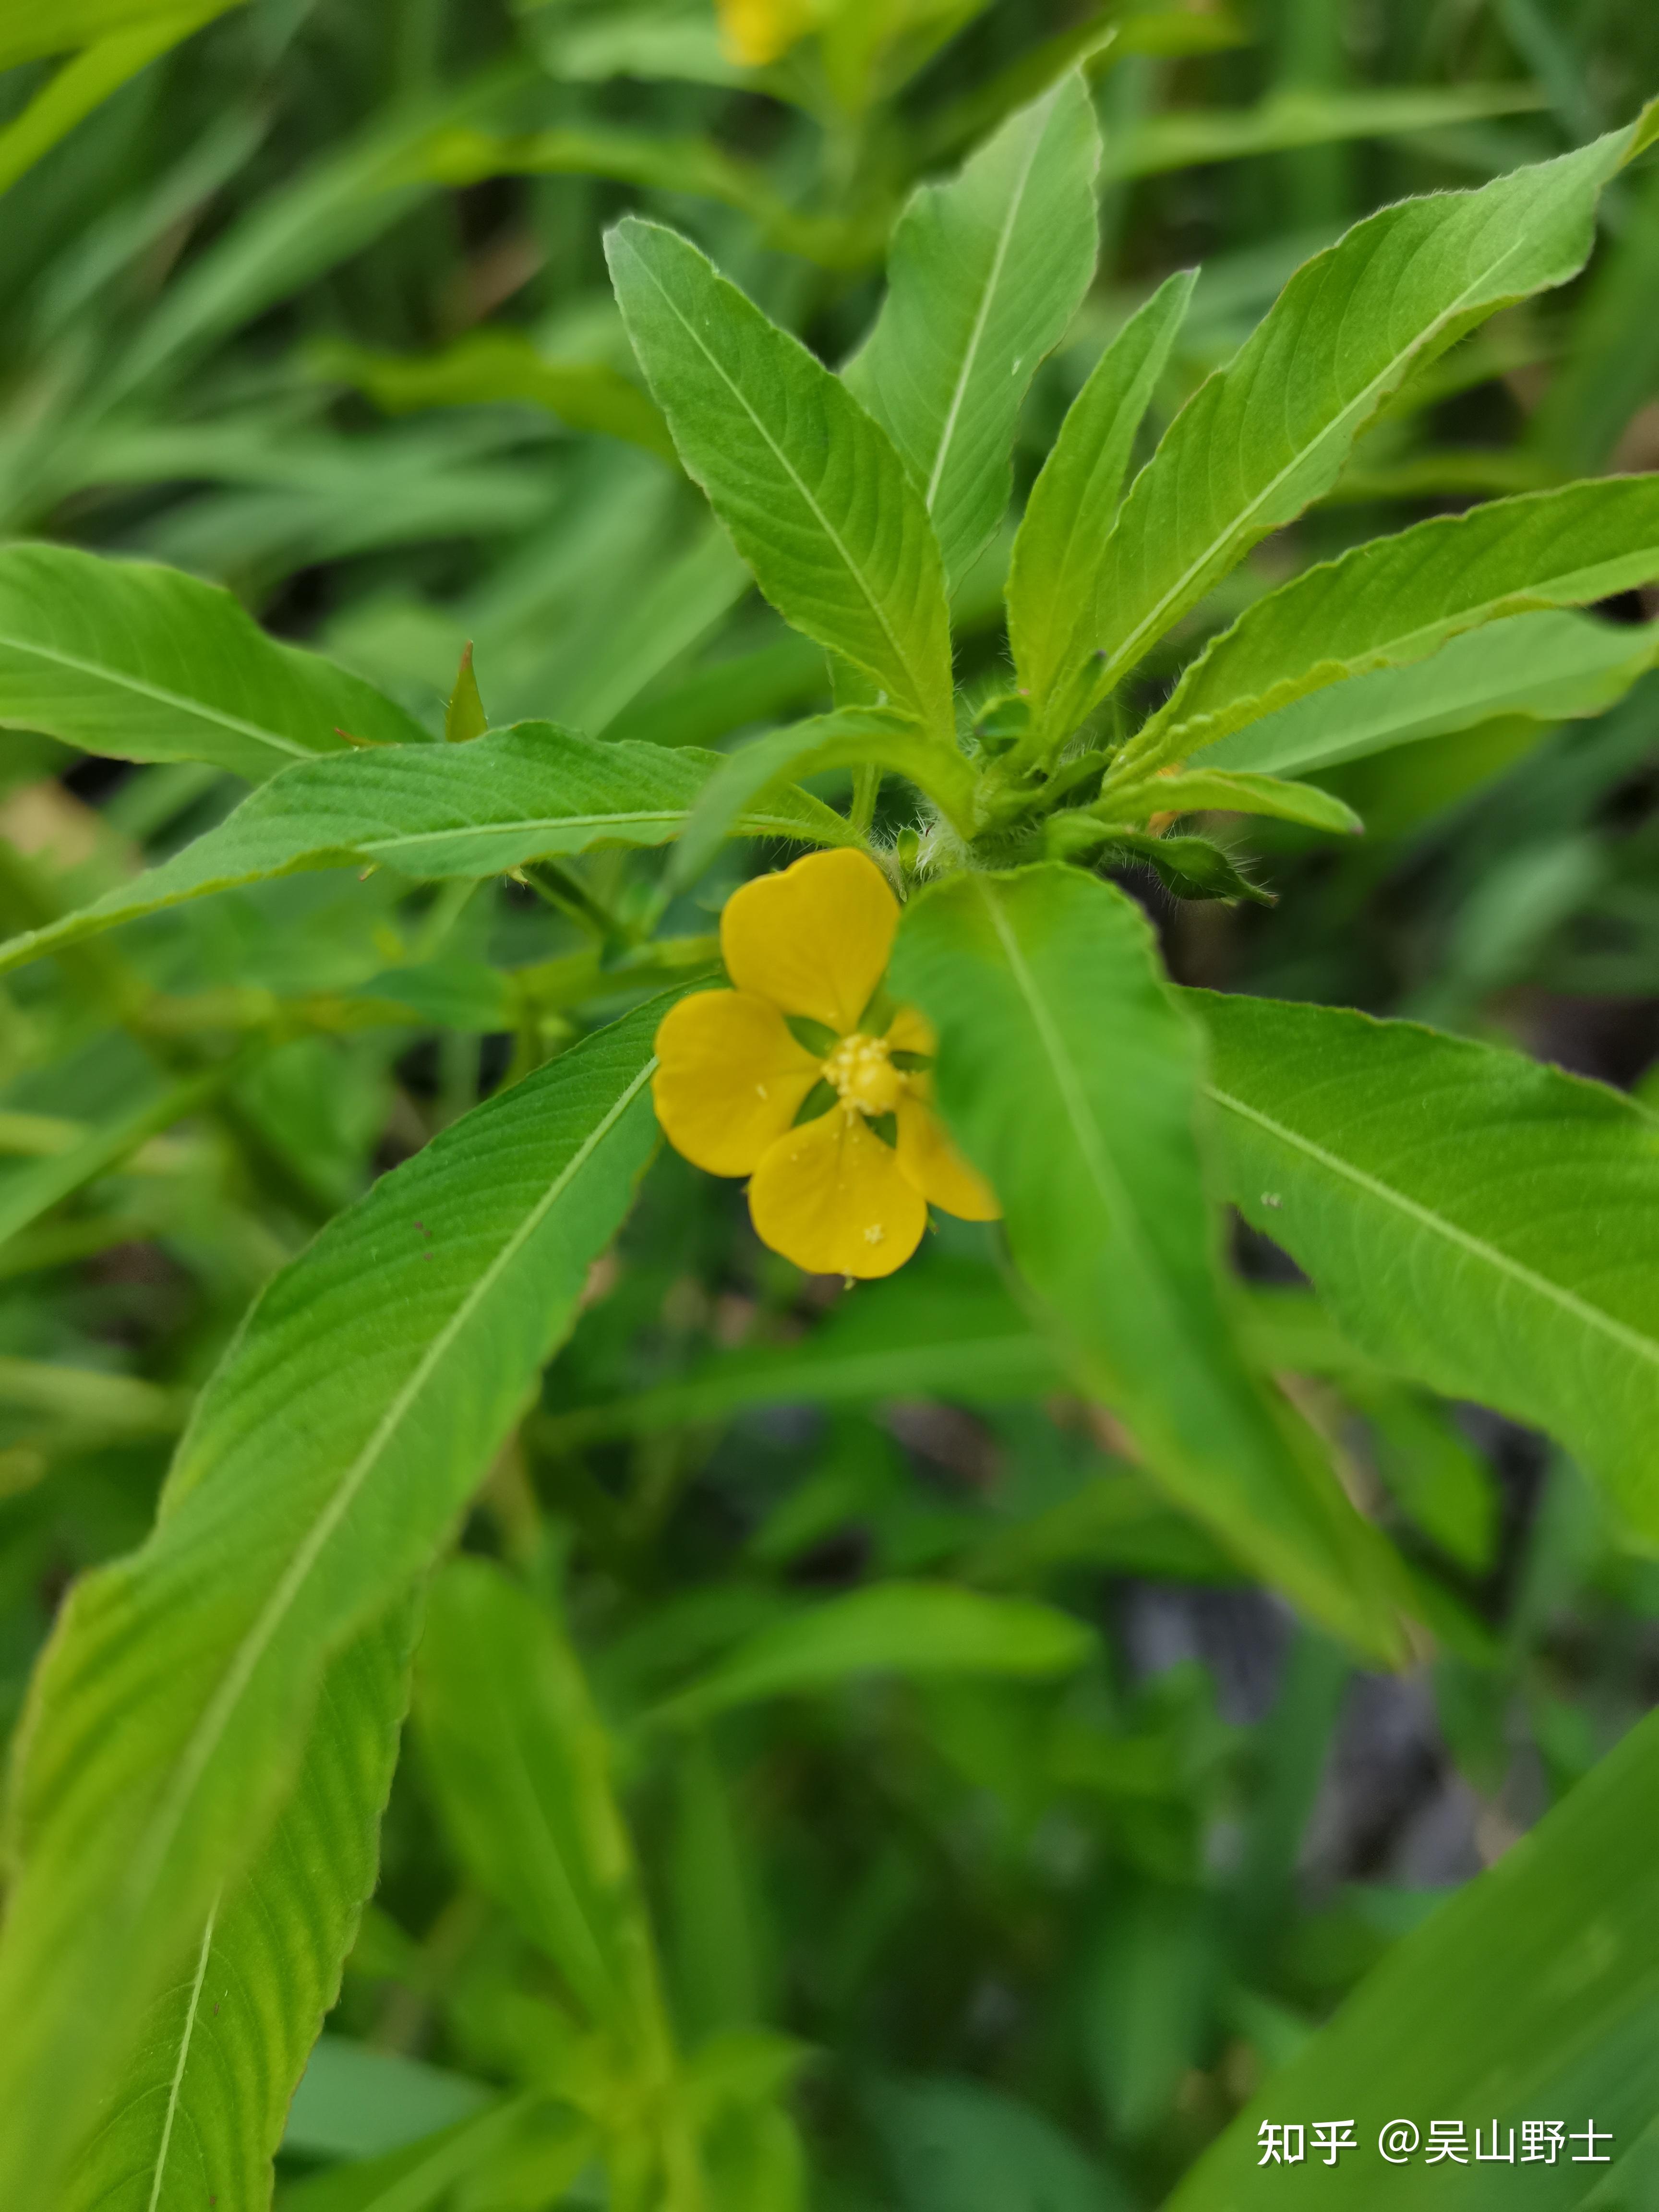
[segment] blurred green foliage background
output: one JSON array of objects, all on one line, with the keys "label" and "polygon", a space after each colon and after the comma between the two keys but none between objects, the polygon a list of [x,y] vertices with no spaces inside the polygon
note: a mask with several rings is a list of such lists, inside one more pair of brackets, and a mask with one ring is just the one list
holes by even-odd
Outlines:
[{"label": "blurred green foliage background", "polygon": [[[949,1222],[906,1274],[845,1298],[759,1249],[736,1194],[667,1155],[465,1535],[566,1616],[617,1751],[680,2035],[763,2029],[794,2091],[815,2205],[933,2212],[1061,2212],[1156,2202],[1232,2112],[1445,1891],[1492,1862],[1655,1701],[1659,1572],[1628,1553],[1571,1466],[1522,1431],[1389,1381],[1325,1340],[1279,1255],[1247,1239],[1261,1314],[1357,1486],[1433,1581],[1439,1633],[1403,1678],[1362,1678],[1142,1487],[1109,1425],[1062,1395],[1000,1273],[993,1233]],[[1019,466],[1027,482],[1103,341],[1171,269],[1203,268],[1154,427],[1247,335],[1295,266],[1364,211],[1409,193],[1470,185],[1625,122],[1659,82],[1659,11],[1643,0],[1289,0],[1092,9],[1055,0],[863,0],[762,72],[732,64],[701,0],[249,0],[176,40],[26,167],[60,67],[20,8],[1,40],[0,531],[164,560],[229,586],[271,630],[322,647],[438,728],[467,641],[492,722],[543,715],[595,733],[720,745],[828,698],[823,657],[770,614],[679,469],[634,369],[604,275],[605,225],[641,207],[688,231],[775,317],[838,362],[867,326],[896,206],[1077,56],[1094,82],[1107,149],[1103,278],[1026,410]],[[140,1538],[188,1404],[258,1285],[382,1167],[657,981],[626,951],[646,887],[618,854],[582,872],[604,932],[513,885],[415,899],[393,878],[305,875],[190,908],[9,982],[0,994],[0,1701],[7,1723],[66,1579]],[[1341,849],[1284,823],[1249,826],[1275,908],[1174,907],[1146,882],[1178,980],[1427,1018],[1659,1095],[1659,676],[1599,720],[1488,721],[1332,773],[1370,833]],[[1659,462],[1659,169],[1608,191],[1600,249],[1581,283],[1498,319],[1401,393],[1329,497],[1206,605],[1182,646],[1306,562],[1478,496]],[[465,2117],[482,2081],[526,2078],[514,2006],[542,1972],[459,1846],[438,1726],[394,1784],[380,1887],[289,2132],[288,2184]],[[639,1717],[802,1600],[915,1577],[1059,1599],[1101,1634],[1083,1672],[1058,1682],[975,1680],[912,1663],[653,1735]],[[228,811],[236,781],[190,763],[129,769],[15,731],[0,738],[0,902],[9,931],[84,901]],[[958,600],[970,666],[999,665],[1002,548]],[[179,1128],[177,1087],[220,1068],[210,1103]],[[754,2203],[796,2202],[788,2150]]]}]

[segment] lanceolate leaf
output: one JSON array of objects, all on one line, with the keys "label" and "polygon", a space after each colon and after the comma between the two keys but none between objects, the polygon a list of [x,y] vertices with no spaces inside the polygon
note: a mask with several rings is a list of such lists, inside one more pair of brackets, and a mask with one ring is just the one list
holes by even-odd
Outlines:
[{"label": "lanceolate leaf", "polygon": [[1429,738],[1457,733],[1498,715],[1516,715],[1543,722],[1597,715],[1613,704],[1659,659],[1659,623],[1632,627],[1574,613],[1518,615],[1458,635],[1424,661],[1384,669],[1311,694],[1221,739],[1206,752],[1206,768],[1297,774]]},{"label": "lanceolate leaf", "polygon": [[654,1949],[629,1838],[611,1790],[609,1747],[574,1651],[544,1613],[498,1570],[477,1559],[453,1561],[434,1583],[419,1665],[416,1717],[423,1758],[446,1821],[473,1877],[509,1909],[526,1936],[551,1959],[591,2023],[608,2030],[646,2066],[665,2063],[668,2039],[656,1974]]},{"label": "lanceolate leaf", "polygon": [[1082,1381],[1127,1419],[1152,1470],[1182,1505],[1211,1525],[1243,1558],[1362,1646],[1386,1652],[1397,1648],[1380,1546],[1328,1473],[1264,1399],[1232,1335],[1218,1278],[1216,1231],[1201,1192],[1195,1128],[1200,1042],[1160,983],[1149,930],[1138,908],[1114,888],[1058,865],[1006,876],[963,875],[925,894],[906,910],[892,973],[895,992],[923,1008],[939,1032],[939,1100],[956,1134],[999,1193],[1015,1262],[1042,1300]]},{"label": "lanceolate leaf", "polygon": [[1060,342],[1093,276],[1098,243],[1093,181],[1101,148],[1083,76],[1073,71],[1042,99],[1012,118],[949,185],[923,186],[902,216],[890,251],[888,295],[869,342],[844,373],[846,382],[890,434],[926,499],[951,582],[958,581],[1000,523],[1011,491],[1010,451],[1021,404],[1040,362]]},{"label": "lanceolate leaf", "polygon": [[1231,1194],[1249,1219],[1285,1248],[1310,1275],[1347,1336],[1380,1361],[1453,1397],[1475,1400],[1552,1432],[1611,1488],[1627,1518],[1650,1540],[1659,1537],[1653,1449],[1659,1416],[1659,1121],[1623,1096],[1507,1051],[1344,1011],[1194,992],[1187,999],[1211,1030],[1216,1129]]},{"label": "lanceolate leaf", "polygon": [[1305,695],[1376,669],[1423,659],[1460,631],[1521,612],[1586,604],[1645,584],[1659,573],[1659,475],[1591,482],[1492,503],[1465,515],[1434,519],[1314,568],[1254,605],[1188,669],[1169,702],[1125,749],[1124,773],[1180,759]]},{"label": "lanceolate leaf", "polygon": [[674,462],[674,448],[660,412],[639,388],[604,362],[549,359],[522,331],[493,325],[473,331],[437,354],[411,355],[377,352],[341,340],[324,344],[312,356],[316,373],[358,386],[380,408],[391,413],[514,400],[544,408],[572,428],[608,434]]},{"label": "lanceolate leaf", "polygon": [[[721,758],[694,749],[595,741],[544,723],[527,723],[458,745],[376,750],[294,768],[251,795],[228,818],[171,860],[82,910],[0,948],[0,969],[36,957],[115,925],[216,890],[313,867],[384,865],[411,878],[483,877],[547,854],[578,852],[601,844],[659,845],[682,829]],[[741,834],[793,838],[818,845],[848,842],[845,820],[805,793],[786,790],[739,812],[735,826]]]},{"label": "lanceolate leaf", "polygon": [[1115,784],[1088,813],[1103,821],[1136,822],[1161,812],[1182,813],[1197,811],[1230,811],[1286,819],[1333,832],[1357,832],[1364,827],[1358,816],[1342,801],[1316,786],[1284,781],[1267,775],[1202,770],[1154,775],[1144,781]]},{"label": "lanceolate leaf", "polygon": [[702,1721],[721,1711],[778,1696],[820,1691],[873,1669],[915,1674],[979,1674],[1036,1678],[1073,1671],[1089,1656],[1094,1636],[1083,1624],[1048,1606],[1024,1600],[995,1598],[951,1586],[892,1582],[860,1589],[759,1630],[728,1654],[714,1669],[659,1706],[647,1718],[659,1724]]},{"label": "lanceolate leaf", "polygon": [[89,45],[118,33],[131,32],[167,15],[192,15],[203,20],[238,3],[238,0],[55,0],[52,8],[36,15],[20,12],[0,29],[0,69]]},{"label": "lanceolate leaf", "polygon": [[[1659,2027],[1659,1893],[1650,1842],[1659,1819],[1659,1719],[1647,1719],[1493,1869],[1446,1902],[1364,1983],[1329,2027],[1274,2075],[1169,2199],[1169,2212],[1277,2212],[1286,2204],[1356,2212],[1429,2201],[1434,2174],[1419,2178],[1432,2119],[1462,2121],[1467,2154],[1432,2195],[1455,2212],[1521,2201],[1541,2212],[1632,2212],[1651,2201],[1640,2174],[1638,2145],[1653,2114],[1650,2054]],[[1294,2113],[1352,2120],[1356,2145],[1332,2167],[1311,2154],[1302,2166],[1262,2166],[1259,2127]],[[1501,2162],[1528,2120],[1557,2121],[1579,2136],[1553,2162]],[[1401,2118],[1414,2123],[1424,2148],[1391,2169],[1376,2150],[1381,2130]],[[1631,2168],[1584,2162],[1584,2129],[1592,2119],[1603,2139],[1590,2148]],[[1495,2163],[1469,2163],[1474,2129]]]},{"label": "lanceolate leaf", "polygon": [[255,1863],[210,1906],[187,1971],[151,2006],[133,2062],[106,2103],[106,2116],[65,2190],[60,2212],[192,2212],[202,2205],[260,2207],[270,2201],[272,2156],[283,2133],[294,2087],[338,1989],[342,1964],[377,1871],[379,1822],[389,1787],[407,1695],[412,1607],[399,1601],[387,1621],[372,1628],[330,1666],[295,1790]]},{"label": "lanceolate leaf", "polygon": [[149,9],[109,35],[101,37],[63,66],[37,92],[23,112],[0,131],[0,191],[6,191],[106,99],[156,58],[239,0],[181,0],[181,4]]},{"label": "lanceolate leaf", "polygon": [[1014,546],[1008,589],[1008,628],[1019,682],[1030,696],[1033,721],[1040,727],[1055,689],[1081,665],[1103,628],[1105,613],[1097,604],[1105,548],[1136,438],[1190,301],[1196,270],[1172,276],[1112,340],[1069,410],[1032,491]]},{"label": "lanceolate leaf", "polygon": [[200,1404],[167,1486],[156,1531],[137,1553],[87,1577],[70,1594],[32,1686],[9,1802],[6,1851],[11,1878],[0,1959],[0,2203],[53,2203],[60,2167],[93,2128],[99,2102],[125,2075],[145,2008],[169,1978],[190,1973],[214,1899],[254,1860],[291,1790],[313,1726],[325,1666],[424,1569],[529,1395],[541,1364],[569,1323],[591,1261],[613,1235],[655,1138],[648,1091],[659,1005],[641,1009],[473,1111],[334,1222],[266,1291]]},{"label": "lanceolate leaf", "polygon": [[266,637],[228,592],[174,570],[145,563],[113,562],[65,547],[22,544],[0,550],[0,726],[41,731],[94,754],[139,761],[199,760],[256,781],[313,755],[345,750],[344,732],[380,744],[423,740],[421,726],[365,682],[320,657]]},{"label": "lanceolate leaf", "polygon": [[1064,1386],[1064,1369],[1048,1335],[1031,1322],[994,1273],[922,1261],[840,1303],[811,1336],[799,1345],[745,1347],[713,1355],[683,1379],[604,1402],[562,1409],[544,1418],[538,1433],[548,1446],[561,1448],[605,1436],[647,1433],[679,1424],[722,1422],[745,1407],[769,1404],[835,1405],[933,1395],[974,1404],[1049,1393]]},{"label": "lanceolate leaf", "polygon": [[1568,280],[1583,263],[1593,240],[1595,204],[1607,180],[1645,143],[1643,121],[1564,157],[1500,178],[1475,191],[1413,199],[1370,217],[1300,270],[1235,361],[1207,381],[1184,410],[1124,501],[1102,565],[1097,665],[1079,674],[1077,702],[1100,698],[1261,538],[1288,521],[1334,483],[1356,435],[1413,368],[1435,356],[1501,306]]},{"label": "lanceolate leaf", "polygon": [[839,380],[793,338],[780,330],[675,232],[629,218],[611,233],[606,246],[617,296],[635,349],[687,469],[702,487],[769,599],[797,627],[865,670],[892,705],[914,715],[942,742],[952,732],[949,621],[939,551],[922,502],[890,441]]},{"label": "lanceolate leaf", "polygon": [[[458,2183],[470,2181],[504,2151],[510,2161],[516,2142],[537,2110],[537,2099],[529,2095],[500,2102],[404,2147],[368,2160],[331,2164],[313,2176],[284,2187],[280,2212],[428,2212],[445,2203]],[[588,2164],[592,2137],[576,2142],[574,2164]]]}]

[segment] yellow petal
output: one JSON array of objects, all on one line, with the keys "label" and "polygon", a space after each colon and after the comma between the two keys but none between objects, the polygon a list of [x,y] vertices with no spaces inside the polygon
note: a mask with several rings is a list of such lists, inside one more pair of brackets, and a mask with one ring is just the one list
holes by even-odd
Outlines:
[{"label": "yellow petal", "polygon": [[918,1091],[914,1081],[896,1109],[897,1140],[896,1157],[902,1171],[926,1200],[956,1217],[973,1220],[988,1220],[1000,1218],[1000,1208],[988,1185],[955,1147],[934,1111]]},{"label": "yellow petal", "polygon": [[886,1033],[886,1041],[890,1052],[909,1052],[932,1058],[937,1054],[937,1035],[926,1017],[914,1008],[901,1006],[896,1013]]},{"label": "yellow petal", "polygon": [[790,1130],[768,1150],[750,1183],[749,1201],[753,1224],[763,1242],[808,1272],[871,1278],[890,1274],[913,1254],[927,1226],[927,1208],[920,1191],[901,1173],[894,1151],[874,1135],[862,1115],[836,1105],[822,1116]]},{"label": "yellow petal", "polygon": [[731,59],[750,67],[764,66],[779,58],[811,27],[811,9],[801,0],[717,0],[724,46]]},{"label": "yellow petal", "polygon": [[775,1005],[740,991],[710,991],[683,999],[670,1009],[659,1027],[655,1042],[659,1062],[652,1087],[659,1121],[673,1146],[697,1166],[714,1174],[736,1176],[751,1172],[767,1149],[789,1126],[819,1074],[819,1063],[797,1042]]},{"label": "yellow petal", "polygon": [[723,910],[720,928],[721,948],[729,975],[738,988],[769,1000],[788,1014],[808,1017],[843,1035],[852,1030],[885,971],[899,918],[898,903],[878,867],[865,855],[847,848],[811,854],[784,871],[755,878],[733,893]]}]

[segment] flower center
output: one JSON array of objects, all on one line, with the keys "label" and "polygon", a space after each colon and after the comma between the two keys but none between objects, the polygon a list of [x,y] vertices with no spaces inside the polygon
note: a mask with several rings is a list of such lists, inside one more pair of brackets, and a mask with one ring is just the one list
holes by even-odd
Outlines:
[{"label": "flower center", "polygon": [[843,1038],[823,1064],[823,1076],[834,1085],[845,1108],[878,1117],[895,1109],[902,1090],[903,1078],[892,1064],[886,1040],[855,1032]]}]

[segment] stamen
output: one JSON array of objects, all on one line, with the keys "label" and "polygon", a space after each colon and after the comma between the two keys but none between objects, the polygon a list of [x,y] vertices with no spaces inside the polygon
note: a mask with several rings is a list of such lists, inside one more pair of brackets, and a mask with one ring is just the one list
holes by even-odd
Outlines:
[{"label": "stamen", "polygon": [[893,1066],[886,1040],[855,1032],[844,1037],[823,1063],[823,1075],[835,1088],[845,1109],[874,1118],[893,1111],[903,1090],[904,1077]]}]

